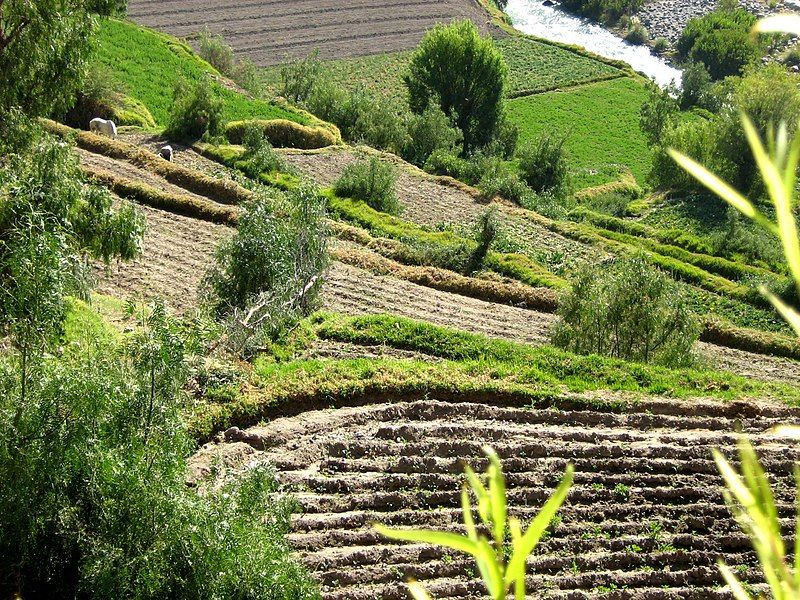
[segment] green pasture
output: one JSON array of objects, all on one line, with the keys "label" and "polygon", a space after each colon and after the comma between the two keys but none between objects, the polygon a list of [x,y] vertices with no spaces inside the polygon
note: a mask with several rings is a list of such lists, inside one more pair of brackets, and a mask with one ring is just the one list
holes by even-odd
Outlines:
[{"label": "green pasture", "polygon": [[[114,83],[122,88],[126,94],[138,100],[147,107],[158,125],[162,127],[167,124],[173,100],[173,90],[181,79],[191,82],[208,75],[217,75],[216,71],[193,52],[189,46],[173,37],[124,21],[111,19],[102,21],[98,34],[98,49],[95,59],[97,65],[106,67]],[[285,119],[307,124],[310,119],[298,113],[262,100],[253,99],[215,83],[216,90],[224,102],[224,119],[229,120],[239,120],[251,118],[268,119]]]}]

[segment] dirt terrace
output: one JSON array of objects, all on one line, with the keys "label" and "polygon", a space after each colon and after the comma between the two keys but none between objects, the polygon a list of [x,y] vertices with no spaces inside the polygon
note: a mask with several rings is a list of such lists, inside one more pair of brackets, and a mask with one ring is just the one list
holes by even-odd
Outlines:
[{"label": "dirt terrace", "polygon": [[366,55],[410,49],[416,46],[426,30],[438,23],[467,18],[473,20],[483,33],[500,33],[499,29],[490,24],[489,16],[476,0],[355,0],[344,3],[334,0],[253,0],[242,2],[218,2],[210,0],[129,0],[128,16],[137,22],[182,37],[192,36],[206,26],[214,33],[223,35],[239,57],[248,58],[261,67],[281,63],[288,57],[303,57],[318,48],[323,58],[337,58]]},{"label": "dirt terrace", "polygon": [[556,485],[568,461],[576,466],[575,482],[553,531],[529,562],[529,588],[539,598],[588,598],[707,599],[731,597],[719,589],[722,584],[715,563],[721,557],[749,582],[758,584],[756,561],[747,540],[730,517],[720,494],[721,482],[710,452],[716,446],[732,456],[737,425],[755,442],[771,476],[788,529],[793,515],[790,470],[800,451],[764,433],[777,423],[799,419],[800,411],[740,404],[726,405],[698,400],[685,404],[673,400],[645,402],[623,414],[587,409],[523,409],[430,400],[318,411],[273,421],[264,427],[226,432],[228,444],[206,446],[194,460],[195,465],[207,464],[214,455],[246,455],[248,461],[266,460],[276,467],[280,481],[296,496],[302,510],[293,520],[290,543],[321,584],[324,598],[342,600],[407,598],[402,582],[409,577],[421,579],[438,598],[479,598],[482,591],[469,558],[424,544],[399,545],[384,539],[371,528],[372,523],[462,530],[458,497],[464,461],[482,469],[481,445],[489,443],[498,451],[507,474],[512,512],[525,521],[531,517]]}]

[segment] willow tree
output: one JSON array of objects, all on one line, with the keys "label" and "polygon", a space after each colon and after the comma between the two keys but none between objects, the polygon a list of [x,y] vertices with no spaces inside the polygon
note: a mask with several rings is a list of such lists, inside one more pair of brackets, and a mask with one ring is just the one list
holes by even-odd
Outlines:
[{"label": "willow tree", "polygon": [[0,0],[0,74],[0,106],[9,107],[17,106],[30,115],[47,115],[56,110],[64,110],[72,100],[86,72],[92,49],[92,35],[96,26],[97,15],[110,15],[118,9],[116,0]]},{"label": "willow tree", "polygon": [[432,102],[437,102],[444,113],[453,120],[463,134],[465,154],[491,141],[503,115],[503,95],[507,67],[501,54],[489,37],[482,38],[475,26],[469,19],[448,25],[438,25],[426,34],[412,57],[408,73],[404,78],[409,94],[410,109],[416,113],[422,113]]}]

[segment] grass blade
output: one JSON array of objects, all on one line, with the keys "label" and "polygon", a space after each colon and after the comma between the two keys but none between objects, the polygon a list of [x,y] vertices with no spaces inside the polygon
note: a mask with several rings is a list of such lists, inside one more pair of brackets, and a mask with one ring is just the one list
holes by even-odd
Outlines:
[{"label": "grass blade", "polygon": [[525,561],[533,550],[565,499],[572,484],[574,469],[573,465],[568,465],[564,477],[557,488],[539,512],[525,533],[515,546],[506,571],[506,581],[509,585],[520,578],[525,578]]}]

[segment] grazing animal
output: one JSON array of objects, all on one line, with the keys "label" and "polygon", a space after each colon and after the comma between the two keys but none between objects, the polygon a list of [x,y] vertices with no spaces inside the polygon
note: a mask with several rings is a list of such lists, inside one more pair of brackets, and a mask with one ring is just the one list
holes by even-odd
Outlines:
[{"label": "grazing animal", "polygon": [[93,118],[90,122],[89,127],[91,132],[110,137],[115,140],[117,136],[117,131],[116,126],[113,121],[100,118]]},{"label": "grazing animal", "polygon": [[166,160],[171,162],[173,159],[173,149],[170,145],[166,145],[159,150],[158,155],[162,158]]}]

